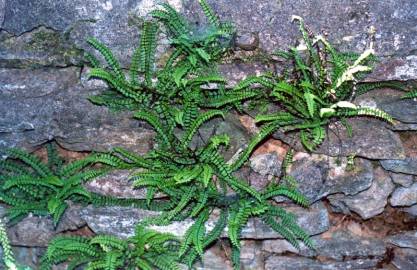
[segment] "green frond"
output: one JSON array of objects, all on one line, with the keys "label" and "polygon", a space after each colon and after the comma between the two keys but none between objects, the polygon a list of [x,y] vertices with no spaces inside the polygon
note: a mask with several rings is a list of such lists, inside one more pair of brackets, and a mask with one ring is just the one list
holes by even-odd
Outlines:
[{"label": "green frond", "polygon": [[408,99],[417,98],[417,89],[416,89],[414,90],[413,90],[402,96],[402,99]]},{"label": "green frond", "polygon": [[200,126],[212,118],[220,116],[223,118],[225,117],[223,112],[221,111],[215,110],[211,110],[200,115],[192,122],[190,126],[186,131],[185,135],[181,141],[182,147],[186,147],[192,139],[193,137],[200,127]]},{"label": "green frond", "polygon": [[142,111],[136,112],[134,115],[135,118],[142,120],[144,120],[150,124],[155,130],[164,142],[168,147],[170,145],[170,141],[168,138],[163,126],[160,122],[158,117],[153,112],[144,110]]},{"label": "green frond", "polygon": [[125,77],[118,61],[114,56],[110,49],[96,39],[91,37],[91,38],[87,39],[87,43],[89,44],[98,51],[99,51],[102,56],[103,56],[107,63],[111,68],[118,79],[124,81]]},{"label": "green frond", "polygon": [[216,27],[220,27],[220,21],[217,16],[212,9],[205,0],[198,0],[199,3],[205,15],[212,26]]},{"label": "green frond", "polygon": [[45,165],[42,162],[39,158],[24,151],[16,148],[10,148],[12,149],[8,149],[6,153],[8,154],[10,158],[22,161],[23,162],[30,166],[38,174],[42,177],[45,177],[53,175],[52,171]]}]

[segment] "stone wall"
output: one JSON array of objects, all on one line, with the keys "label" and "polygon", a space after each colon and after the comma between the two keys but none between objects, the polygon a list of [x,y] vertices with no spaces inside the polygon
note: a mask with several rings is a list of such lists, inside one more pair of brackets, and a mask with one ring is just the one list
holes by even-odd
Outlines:
[{"label": "stone wall", "polygon": [[[389,88],[360,97],[356,102],[376,106],[392,114],[396,121],[392,127],[372,119],[356,119],[351,121],[354,132],[353,137],[348,137],[342,127],[334,124],[325,143],[312,155],[305,154],[299,144],[295,146],[298,152],[291,173],[299,180],[300,190],[314,203],[309,210],[289,205],[288,209],[300,217],[299,222],[312,236],[318,248],[314,251],[303,247],[297,250],[268,229],[258,220],[251,220],[243,232],[242,262],[244,269],[370,269],[381,267],[388,269],[415,269],[417,254],[417,101],[399,99],[401,94]],[[87,71],[82,59],[83,50],[88,48],[84,40],[91,35],[107,44],[126,67],[140,34],[137,27],[139,18],[154,8],[157,1],[151,0],[0,0],[0,152],[7,147],[23,147],[33,152],[48,141],[56,140],[62,148],[73,151],[106,151],[115,146],[122,146],[143,154],[152,147],[153,132],[144,124],[125,114],[116,114],[87,102],[87,97],[106,88],[100,81],[84,79]],[[313,30],[324,34],[341,49],[362,51],[369,43],[368,32],[372,26],[376,29],[375,48],[381,62],[368,79],[414,81],[417,77],[417,3],[413,0],[356,1],[352,0],[211,0],[210,3],[223,20],[230,20],[237,26],[236,55],[221,65],[221,70],[232,82],[271,68],[279,68],[279,63],[266,60],[262,55],[296,44],[299,30],[291,21],[291,15],[301,15]],[[29,217],[9,230],[10,235],[20,260],[34,266],[47,242],[54,234],[69,230],[112,233],[124,237],[132,233],[134,223],[142,217],[153,213],[130,208],[80,208],[75,205],[65,214],[64,222],[54,231],[52,221],[46,218]],[[286,143],[292,143],[294,138],[277,133],[254,153],[250,161],[250,166],[242,171],[254,186],[262,187],[275,175],[287,148]],[[89,183],[89,188],[94,191],[124,197],[142,197],[141,191],[130,190],[126,172],[121,171]],[[250,118],[231,114],[219,128],[235,137],[230,156],[248,141],[254,129]],[[207,252],[203,269],[229,269],[228,249],[220,242]],[[196,0],[170,0],[169,2],[197,24],[204,23]],[[169,230],[179,235],[190,225],[186,222],[159,230]],[[162,39],[158,54],[163,56],[167,41]],[[347,156],[356,156],[353,166],[348,165]],[[210,126],[205,130],[210,133]]]}]

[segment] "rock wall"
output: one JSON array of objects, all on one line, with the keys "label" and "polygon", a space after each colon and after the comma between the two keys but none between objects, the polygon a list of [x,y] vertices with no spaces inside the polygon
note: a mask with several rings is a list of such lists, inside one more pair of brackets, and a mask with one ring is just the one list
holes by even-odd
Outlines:
[{"label": "rock wall", "polygon": [[[258,220],[251,220],[243,232],[242,262],[244,269],[415,269],[417,254],[417,102],[413,100],[400,100],[401,93],[388,89],[366,94],[355,101],[361,104],[371,104],[392,114],[396,121],[392,127],[371,119],[356,119],[351,121],[354,132],[353,137],[348,137],[345,130],[337,124],[331,126],[330,136],[314,154],[308,155],[296,144],[297,154],[291,173],[298,179],[301,191],[314,203],[309,210],[288,205],[288,209],[300,217],[299,222],[312,236],[318,248],[314,251],[303,247],[298,251],[279,236],[271,232]],[[122,146],[143,154],[151,148],[153,133],[143,123],[133,120],[127,114],[116,114],[87,102],[87,97],[104,89],[105,85],[98,81],[84,79],[87,71],[82,58],[86,37],[93,36],[107,44],[127,67],[139,34],[137,26],[140,18],[154,8],[157,0],[129,0],[0,0],[0,149],[17,146],[34,151],[47,141],[56,140],[62,147],[72,151],[106,151],[115,146]],[[362,51],[369,43],[368,32],[373,26],[376,30],[375,47],[381,61],[368,79],[414,81],[417,77],[417,4],[415,0],[354,1],[344,0],[321,1],[317,0],[210,0],[209,2],[223,20],[230,20],[237,26],[236,55],[221,65],[221,70],[232,82],[271,68],[279,68],[279,63],[269,61],[263,56],[268,53],[294,45],[299,37],[297,27],[291,23],[291,15],[301,15],[313,30],[324,34],[341,49]],[[52,221],[46,218],[29,217],[9,230],[10,235],[20,260],[32,266],[36,265],[46,243],[54,234],[69,230],[79,230],[84,234],[106,232],[124,237],[129,235],[138,219],[151,213],[131,208],[80,208],[75,205],[66,214],[61,226],[53,230]],[[254,153],[247,168],[242,171],[254,186],[262,187],[275,175],[280,175],[277,170],[287,149],[286,143],[293,144],[294,138],[277,133]],[[89,188],[94,191],[124,197],[142,197],[142,192],[130,190],[126,172],[121,171],[89,183]],[[220,128],[235,138],[230,156],[249,140],[254,126],[249,117],[231,115]],[[220,243],[207,252],[202,269],[230,269],[226,246]],[[170,0],[169,2],[197,24],[204,23],[196,0]],[[189,222],[160,229],[181,235]],[[163,56],[167,41],[162,39],[158,54]],[[347,157],[355,155],[354,164],[349,164]],[[205,127],[209,135],[212,127]]]}]

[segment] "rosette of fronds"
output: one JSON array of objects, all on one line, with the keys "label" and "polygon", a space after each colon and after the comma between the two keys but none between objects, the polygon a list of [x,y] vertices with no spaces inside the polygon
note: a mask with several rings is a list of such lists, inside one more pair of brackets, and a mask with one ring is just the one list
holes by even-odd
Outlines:
[{"label": "rosette of fronds", "polygon": [[302,18],[294,15],[293,20],[299,23],[302,36],[304,42],[296,48],[292,48],[288,51],[281,51],[276,54],[289,62],[291,66],[284,72],[284,76],[267,76],[251,77],[241,82],[242,86],[247,87],[260,86],[271,90],[270,95],[283,110],[279,111],[274,114],[262,115],[257,115],[255,120],[259,123],[265,123],[274,124],[284,132],[295,131],[300,131],[300,140],[307,150],[311,151],[321,144],[326,135],[326,125],[332,120],[358,116],[365,116],[374,117],[392,123],[393,119],[390,115],[376,108],[355,105],[352,101],[356,96],[372,90],[386,87],[390,88],[403,89],[401,84],[393,82],[366,82],[362,80],[372,69],[372,64],[375,60],[374,51],[372,45],[361,54],[339,52],[322,36],[317,36],[307,30]]},{"label": "rosette of fronds", "polygon": [[175,270],[180,269],[177,261],[178,239],[170,234],[156,232],[137,225],[135,235],[126,239],[122,239],[109,235],[98,235],[90,238],[78,236],[58,236],[52,239],[42,260],[40,270],[46,270],[53,269],[54,265],[65,262],[68,264],[67,270],[77,269],[81,266],[84,266],[86,270],[122,270],[126,269],[155,270]]},{"label": "rosette of fronds", "polygon": [[68,164],[64,164],[63,160],[59,157],[56,150],[51,143],[48,147],[48,159],[47,164],[43,162],[36,156],[19,149],[8,149],[6,153],[8,156],[7,160],[0,161],[0,200],[10,206],[7,210],[7,214],[10,224],[16,223],[22,219],[30,213],[37,215],[52,215],[55,227],[64,213],[68,206],[67,200],[75,202],[89,202],[91,195],[82,185],[82,183],[105,173],[107,169],[103,167],[100,169],[92,169],[87,167],[94,164],[99,163],[111,166],[121,166],[118,160],[110,155],[106,154],[94,154],[87,157]]}]

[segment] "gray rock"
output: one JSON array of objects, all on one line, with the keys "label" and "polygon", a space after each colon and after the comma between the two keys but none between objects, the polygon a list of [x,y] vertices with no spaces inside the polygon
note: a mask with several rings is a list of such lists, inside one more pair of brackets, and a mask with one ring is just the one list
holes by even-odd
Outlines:
[{"label": "gray rock", "polygon": [[266,261],[265,266],[265,270],[297,270],[301,269],[316,270],[329,270],[352,269],[356,269],[360,270],[367,269],[373,269],[377,265],[378,261],[377,259],[367,259],[349,260],[342,262],[320,262],[312,259],[300,257],[278,256],[269,256]]},{"label": "gray rock", "polygon": [[2,25],[4,20],[5,6],[5,4],[6,0],[0,0],[0,29]]},{"label": "gray rock", "polygon": [[40,26],[29,32],[26,32],[19,36],[15,36],[5,31],[0,31],[0,67],[15,68],[31,68],[47,66],[50,67],[63,67],[71,65],[81,65],[83,52],[75,47],[75,45],[66,39],[62,33],[43,26]]},{"label": "gray rock", "polygon": [[358,97],[355,101],[356,104],[361,105],[375,107],[380,109],[390,114],[397,122],[392,126],[390,126],[391,129],[396,130],[414,130],[417,126],[417,103],[412,99],[400,99],[404,94],[404,92],[391,89],[382,89],[378,90],[372,91]]},{"label": "gray rock", "polygon": [[237,47],[242,50],[248,51],[252,51],[257,49],[259,45],[259,37],[258,33],[250,32],[245,32],[241,31],[243,32],[239,32],[234,41],[236,47]]},{"label": "gray rock", "polygon": [[[312,203],[330,194],[338,193],[342,193],[346,195],[354,195],[370,187],[372,183],[373,175],[372,165],[370,161],[356,157],[353,168],[349,169],[346,158],[339,158],[340,162],[335,158],[322,155],[307,155],[305,154],[293,163],[290,173],[297,181],[299,191],[307,197]],[[282,201],[282,197],[277,197],[276,201]]]},{"label": "gray rock", "polygon": [[392,206],[410,206],[416,204],[417,204],[417,183],[412,184],[409,188],[403,187],[398,187],[393,193],[391,197],[390,202]]},{"label": "gray rock", "polygon": [[409,231],[402,233],[390,236],[388,239],[388,242],[402,248],[409,248],[417,250],[417,232],[416,230],[414,231]]},{"label": "gray rock", "polygon": [[392,264],[397,268],[395,269],[404,270],[414,270],[416,269],[417,261],[417,251],[412,249],[396,249],[394,252],[394,257],[392,261]]},{"label": "gray rock", "polygon": [[393,182],[400,185],[404,187],[409,187],[413,184],[414,180],[414,177],[411,175],[399,173],[396,173],[390,172],[390,175]]},{"label": "gray rock", "polygon": [[68,149],[76,151],[107,151],[116,146],[121,146],[140,153],[148,152],[152,144],[153,132],[148,129],[139,121],[132,119],[130,115],[125,113],[117,115],[106,108],[91,104],[86,98],[93,93],[79,84],[79,69],[73,67],[60,69],[0,69],[0,79],[3,83],[0,87],[0,141],[1,149],[8,147],[24,147],[31,151],[44,142],[54,139],[62,146]]},{"label": "gray rock", "polygon": [[281,166],[282,162],[278,157],[276,153],[266,153],[268,154],[263,154],[257,155],[249,159],[252,170],[258,173],[263,176],[268,175],[279,176],[281,173]]},{"label": "gray rock", "polygon": [[327,196],[331,204],[338,209],[341,209],[343,213],[348,214],[352,211],[360,215],[364,219],[368,219],[377,215],[383,212],[386,205],[388,197],[394,189],[394,186],[389,175],[383,169],[378,167],[378,168],[374,170],[374,179],[370,188],[355,195],[346,195],[338,194]]},{"label": "gray rock", "polygon": [[[68,41],[76,44],[79,48],[91,50],[85,41],[88,37],[92,36],[97,38],[111,48],[116,56],[120,59],[124,66],[129,65],[133,50],[137,43],[139,19],[138,17],[143,16],[155,8],[157,1],[131,1],[127,0],[117,1],[104,1],[100,0],[88,1],[77,0],[73,1],[63,0],[59,1],[49,0],[45,1],[41,0],[37,0],[33,1],[28,5],[27,1],[21,0],[6,0],[4,21],[2,28],[8,32],[17,36],[36,28],[42,26],[53,29],[66,34]],[[181,9],[181,1],[175,0],[169,2],[179,9]],[[31,13],[31,17],[26,15]]]},{"label": "gray rock", "polygon": [[244,240],[246,241],[241,241],[240,260],[242,269],[245,270],[263,269],[264,262],[263,257],[263,255],[258,242],[256,241]]},{"label": "gray rock", "polygon": [[[313,153],[323,154],[331,156],[346,156],[353,155],[370,159],[401,159],[405,158],[405,153],[399,135],[386,128],[384,122],[374,119],[364,117],[349,119],[347,122],[351,125],[353,133],[350,138],[345,128],[338,122],[329,126],[330,129],[325,140]],[[299,141],[299,135],[295,133],[284,134],[280,131],[272,135],[275,137],[295,146],[295,150],[306,151]]]},{"label": "gray rock", "polygon": [[[31,268],[32,269],[38,269],[40,264],[40,260],[42,256],[43,256],[45,252],[45,248],[35,247],[12,246],[12,251],[15,259],[18,266],[26,266]],[[0,269],[5,270],[6,268],[4,265],[3,259],[0,265]],[[0,249],[0,257],[4,258],[3,257],[3,249]]]},{"label": "gray rock", "polygon": [[414,205],[409,207],[404,207],[400,208],[400,212],[401,211],[405,212],[412,216],[417,217],[417,204]]},{"label": "gray rock", "polygon": [[[225,251],[212,248],[209,249],[204,252],[203,256],[202,261],[195,264],[193,269],[200,270],[232,270],[233,268],[230,261],[226,259],[226,258],[225,254],[221,254]],[[184,267],[183,270],[189,269],[188,267]]]},{"label": "gray rock", "polygon": [[[415,25],[416,15],[413,0],[390,1],[368,1],[354,2],[345,0],[341,1],[305,1],[301,0],[291,1],[276,1],[236,0],[232,1],[224,0],[210,0],[209,2],[222,19],[231,21],[235,23],[240,32],[250,32],[259,33],[260,42],[259,47],[263,50],[270,52],[296,45],[294,41],[301,38],[297,26],[291,22],[292,15],[301,16],[314,32],[328,34],[329,39],[339,47],[346,50],[361,51],[365,49],[368,38],[367,33],[370,27],[374,26],[377,30],[375,45],[376,52],[384,58],[378,71],[373,75],[372,79],[412,79],[416,77],[415,63],[413,50],[417,49],[417,42],[412,38],[417,32]],[[195,22],[201,22],[203,17],[196,1],[186,0],[184,7],[185,14]]]},{"label": "gray rock", "polygon": [[49,241],[57,234],[66,231],[79,229],[87,224],[79,217],[80,206],[75,205],[71,205],[65,212],[56,228],[53,225],[53,221],[51,217],[38,216],[34,216],[31,214],[26,217],[18,223],[8,228],[8,233],[11,245],[16,245],[30,247],[46,247]]},{"label": "gray rock", "polygon": [[404,159],[383,160],[379,162],[381,163],[381,164],[386,170],[398,173],[408,174],[417,175],[417,157],[408,157]]},{"label": "gray rock", "polygon": [[292,245],[285,240],[271,240],[263,242],[262,250],[270,253],[281,254],[289,252],[308,257],[320,256],[322,258],[330,259],[338,261],[342,261],[352,259],[365,259],[370,257],[381,258],[384,256],[386,247],[384,241],[374,238],[368,238],[355,235],[341,230],[323,235],[312,236],[312,240],[315,246],[315,250],[310,249],[304,245],[301,246],[299,250],[294,248]]},{"label": "gray rock", "polygon": [[[130,179],[134,173],[134,171],[126,170],[115,170],[103,176],[101,176],[85,183],[84,185],[89,191],[103,195],[115,197],[120,198],[126,198],[145,199],[147,194],[146,188],[135,189],[133,186],[133,182]],[[155,194],[153,198],[161,198],[166,196],[162,194]]]},{"label": "gray rock", "polygon": [[[121,237],[128,237],[134,234],[134,228],[139,221],[147,217],[158,215],[158,212],[149,211],[127,207],[103,207],[97,208],[92,206],[88,206],[80,211],[81,217],[95,233],[107,233]],[[300,207],[286,207],[286,209],[296,215],[298,224],[310,235],[316,235],[329,229],[329,219],[327,211],[322,203],[317,203],[308,209],[304,209]],[[259,219],[250,219],[247,225],[242,230],[241,239],[256,239],[283,238],[270,228]],[[169,232],[179,237],[183,236],[188,228],[192,225],[193,221],[188,219],[181,222],[175,222],[167,226],[149,226],[153,229],[162,232]],[[218,217],[214,213],[210,218],[206,225],[208,232],[212,229]],[[225,231],[224,236],[228,235]]]}]

